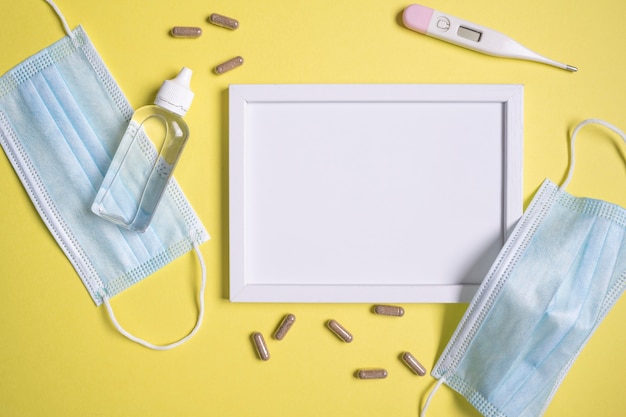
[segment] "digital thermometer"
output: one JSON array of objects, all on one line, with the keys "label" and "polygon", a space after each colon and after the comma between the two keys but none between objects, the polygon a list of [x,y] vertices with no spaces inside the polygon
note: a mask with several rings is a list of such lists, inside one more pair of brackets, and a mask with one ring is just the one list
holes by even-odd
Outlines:
[{"label": "digital thermometer", "polygon": [[505,35],[496,31],[458,18],[418,4],[412,4],[405,9],[402,16],[404,25],[408,28],[423,34],[443,40],[466,48],[490,55],[502,57],[534,61],[550,65],[573,72],[577,71],[576,67],[554,61],[532,51]]}]

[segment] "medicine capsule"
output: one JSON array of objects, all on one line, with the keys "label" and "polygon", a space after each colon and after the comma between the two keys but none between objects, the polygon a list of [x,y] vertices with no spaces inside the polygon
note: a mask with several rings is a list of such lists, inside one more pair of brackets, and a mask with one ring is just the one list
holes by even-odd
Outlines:
[{"label": "medicine capsule", "polygon": [[202,34],[202,29],[198,27],[192,27],[176,26],[171,29],[171,36],[179,38],[199,38]]},{"label": "medicine capsule", "polygon": [[252,339],[256,349],[258,356],[261,360],[267,361],[269,359],[270,355],[266,344],[262,334],[259,332],[254,332],[252,335]]},{"label": "medicine capsule", "polygon": [[296,319],[295,315],[291,314],[287,314],[284,318],[277,329],[276,330],[274,334],[274,339],[278,340],[282,340],[285,336],[295,321]]},{"label": "medicine capsule", "polygon": [[381,305],[377,305],[373,307],[376,314],[382,315],[395,316],[400,317],[404,315],[404,308],[397,306]]},{"label": "medicine capsule", "polygon": [[215,71],[218,75],[223,73],[231,70],[242,65],[244,60],[241,56],[238,56],[234,58],[219,65],[215,67]]},{"label": "medicine capsule", "polygon": [[404,363],[415,373],[420,376],[424,376],[427,372],[425,367],[409,352],[404,352],[401,357]]},{"label": "medicine capsule", "polygon": [[327,327],[336,335],[345,342],[349,343],[353,340],[353,336],[342,326],[336,321],[331,319],[327,323]]},{"label": "medicine capsule", "polygon": [[386,378],[388,374],[386,370],[381,368],[379,369],[361,369],[357,371],[356,376],[360,379],[382,379]]},{"label": "medicine capsule", "polygon": [[235,19],[231,18],[215,13],[214,13],[209,16],[209,22],[218,26],[234,30],[239,27],[239,22]]}]

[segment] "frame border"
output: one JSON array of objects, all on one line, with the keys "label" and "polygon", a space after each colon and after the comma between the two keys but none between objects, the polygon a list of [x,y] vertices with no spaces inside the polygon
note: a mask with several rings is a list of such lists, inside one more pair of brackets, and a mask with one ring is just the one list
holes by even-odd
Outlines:
[{"label": "frame border", "polygon": [[295,283],[290,285],[258,284],[248,284],[245,274],[244,217],[245,123],[247,105],[252,103],[305,102],[373,102],[377,101],[451,103],[501,103],[503,107],[503,176],[503,235],[507,236],[515,222],[522,216],[523,128],[523,85],[505,84],[458,85],[450,84],[239,84],[229,86],[229,250],[230,302],[306,302],[329,303],[448,303],[469,302],[481,284],[438,285],[388,285],[382,284],[352,285],[316,285]]}]

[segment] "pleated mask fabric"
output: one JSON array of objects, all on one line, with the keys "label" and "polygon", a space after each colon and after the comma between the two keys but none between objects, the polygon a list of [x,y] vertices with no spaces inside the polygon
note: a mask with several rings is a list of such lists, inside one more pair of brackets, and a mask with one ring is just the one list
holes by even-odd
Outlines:
[{"label": "pleated mask fabric", "polygon": [[[96,305],[108,302],[109,298],[123,291],[209,239],[209,235],[176,181],[172,178],[150,226],[144,233],[137,233],[117,226],[93,214],[90,208],[133,112],[126,98],[106,67],[83,28],[79,26],[71,32],[61,14],[68,35],[27,59],[0,77],[0,143],[45,224],[75,269]],[[143,155],[143,163],[151,166],[157,155],[154,145],[144,138],[140,145]]]},{"label": "pleated mask fabric", "polygon": [[[574,166],[574,140],[580,128],[592,123],[601,124],[626,138],[619,129],[603,121],[591,119],[579,124],[572,135],[572,159],[568,178],[561,187],[548,180],[542,184],[501,251],[432,372],[439,381],[433,393],[444,383],[462,395],[485,417],[537,417],[543,414],[571,366],[600,323],[626,288],[626,209],[602,200],[574,197],[565,191]],[[422,411],[424,416],[433,394]]]}]

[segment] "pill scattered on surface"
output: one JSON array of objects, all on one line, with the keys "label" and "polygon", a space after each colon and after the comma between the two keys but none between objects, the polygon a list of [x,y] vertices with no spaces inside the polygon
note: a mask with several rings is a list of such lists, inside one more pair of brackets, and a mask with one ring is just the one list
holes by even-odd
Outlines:
[{"label": "pill scattered on surface", "polygon": [[259,332],[254,332],[252,335],[252,339],[256,349],[258,356],[261,360],[267,361],[269,359],[270,355],[266,344],[262,334]]},{"label": "pill scattered on surface", "polygon": [[353,336],[341,325],[336,321],[331,319],[327,323],[327,327],[336,335],[342,340],[347,343],[349,343],[353,340]]},{"label": "pill scattered on surface", "polygon": [[221,64],[215,67],[215,71],[217,74],[221,74],[231,70],[242,65],[244,60],[241,56],[238,56]]},{"label": "pill scattered on surface", "polygon": [[291,314],[287,314],[283,319],[279,326],[276,330],[273,336],[275,340],[282,340],[290,329],[296,319],[295,315]]},{"label": "pill scattered on surface", "polygon": [[404,315],[404,310],[403,308],[398,306],[382,305],[378,305],[374,306],[374,313],[381,315],[394,316],[400,317]]},{"label": "pill scattered on surface", "polygon": [[382,379],[386,378],[388,374],[386,370],[381,368],[377,368],[379,369],[361,369],[356,372],[356,374],[357,378],[362,379]]},{"label": "pill scattered on surface", "polygon": [[404,363],[415,373],[420,376],[424,376],[427,372],[425,367],[409,352],[404,352],[401,356]]},{"label": "pill scattered on surface", "polygon": [[192,27],[176,26],[171,29],[171,36],[179,38],[199,38],[202,34],[202,29],[198,27]]},{"label": "pill scattered on surface", "polygon": [[218,26],[234,30],[239,27],[239,22],[235,19],[228,17],[215,13],[214,13],[209,16],[209,22]]}]

